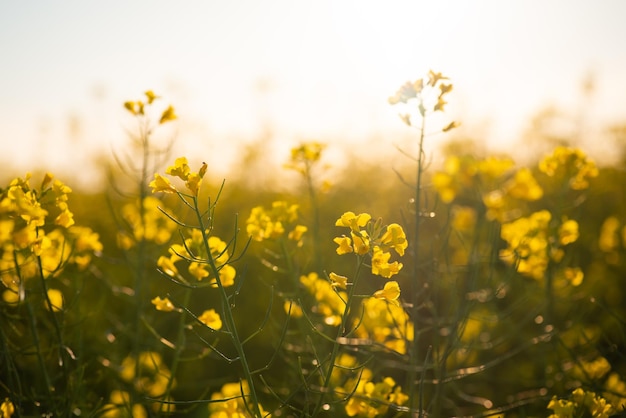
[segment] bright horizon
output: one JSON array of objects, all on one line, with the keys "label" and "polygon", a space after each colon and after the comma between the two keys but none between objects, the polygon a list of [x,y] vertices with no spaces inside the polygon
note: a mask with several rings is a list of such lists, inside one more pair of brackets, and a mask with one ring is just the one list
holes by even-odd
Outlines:
[{"label": "bright horizon", "polygon": [[[177,108],[175,155],[193,155],[217,164],[235,160],[241,144],[261,137],[264,129],[271,128],[276,149],[289,148],[300,141],[312,139],[351,148],[375,137],[384,139],[376,148],[392,148],[395,139],[410,134],[386,99],[406,81],[419,78],[432,68],[450,77],[455,87],[445,117],[461,121],[466,132],[515,155],[521,133],[535,113],[551,104],[566,111],[584,116],[587,132],[599,133],[605,126],[626,121],[626,49],[622,44],[626,37],[626,3],[616,0],[600,2],[582,1],[393,1],[388,3],[326,0],[313,3],[286,1],[186,1],[175,6],[166,1],[56,2],[49,0],[32,3],[9,1],[0,3],[0,50],[3,61],[0,80],[0,159],[5,169],[15,163],[23,171],[38,168],[54,171],[87,172],[94,151],[110,153],[111,148],[123,149],[126,128],[133,127],[122,106],[123,101],[140,98],[144,90],[151,89]],[[582,102],[582,82],[592,75],[595,87],[591,103]],[[591,155],[608,152],[589,142]]]}]

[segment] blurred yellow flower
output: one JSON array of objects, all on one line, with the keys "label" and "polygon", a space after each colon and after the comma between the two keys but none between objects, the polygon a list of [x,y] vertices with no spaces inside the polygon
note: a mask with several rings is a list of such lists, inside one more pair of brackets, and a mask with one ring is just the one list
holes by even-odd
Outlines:
[{"label": "blurred yellow flower", "polygon": [[199,281],[209,276],[209,272],[206,269],[205,265],[197,262],[191,262],[188,267],[188,269],[189,273]]},{"label": "blurred yellow flower", "polygon": [[174,107],[170,105],[167,109],[163,111],[162,115],[159,121],[159,124],[162,124],[177,119],[177,115],[175,113]]},{"label": "blurred yellow flower", "polygon": [[46,302],[46,308],[54,312],[60,312],[63,308],[63,295],[61,291],[57,289],[48,289],[47,293],[48,299]]},{"label": "blurred yellow flower", "polygon": [[144,93],[147,99],[148,103],[148,104],[152,104],[153,101],[161,97],[159,96],[157,96],[152,90],[148,90]]},{"label": "blurred yellow flower", "polygon": [[374,298],[385,300],[390,303],[394,305],[399,306],[400,305],[398,300],[400,295],[400,289],[399,285],[397,281],[388,281],[384,286],[382,290],[376,291],[373,295]]},{"label": "blurred yellow flower", "polygon": [[579,234],[578,222],[574,220],[565,220],[560,226],[558,231],[559,237],[559,241],[561,245],[567,245],[578,240]]},{"label": "blurred yellow flower", "polygon": [[215,330],[220,330],[223,324],[220,316],[214,309],[210,309],[204,311],[198,318],[198,320],[208,327]]},{"label": "blurred yellow flower", "polygon": [[179,177],[181,180],[186,181],[190,173],[190,168],[188,165],[188,161],[186,157],[180,157],[176,159],[174,165],[170,166],[166,169],[165,173],[172,176]]},{"label": "blurred yellow flower", "polygon": [[0,417],[3,418],[10,418],[15,412],[15,408],[13,404],[10,400],[9,398],[5,398],[5,399],[0,406]]},{"label": "blurred yellow flower", "polygon": [[543,189],[541,188],[528,168],[522,168],[516,172],[514,177],[511,182],[508,183],[506,187],[507,192],[513,197],[519,199],[530,201],[534,201],[540,199],[543,195]]},{"label": "blurred yellow flower", "polygon": [[334,288],[346,289],[347,287],[347,277],[339,275],[333,272],[332,272],[330,273],[329,274],[329,278],[331,282],[331,286]]},{"label": "blurred yellow flower", "polygon": [[156,310],[166,312],[170,312],[175,310],[175,307],[171,301],[167,297],[163,299],[162,298],[158,296],[151,300],[151,303],[154,305]]},{"label": "blurred yellow flower", "polygon": [[168,179],[164,177],[157,173],[155,173],[153,181],[148,185],[152,188],[152,193],[162,192],[167,193],[175,193],[177,192],[176,188],[172,185]]}]

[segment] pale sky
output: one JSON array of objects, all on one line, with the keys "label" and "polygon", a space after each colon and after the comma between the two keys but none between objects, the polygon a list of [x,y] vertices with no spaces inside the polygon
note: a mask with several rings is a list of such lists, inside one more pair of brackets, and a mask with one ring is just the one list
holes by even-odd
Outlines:
[{"label": "pale sky", "polygon": [[[125,131],[131,124],[121,105],[151,88],[176,107],[179,118],[175,126],[177,154],[191,154],[216,164],[235,159],[241,143],[258,138],[264,126],[272,126],[275,147],[291,146],[306,138],[353,146],[375,135],[393,144],[395,138],[408,132],[387,100],[405,81],[419,78],[432,68],[449,76],[455,86],[446,117],[460,120],[467,131],[515,154],[516,140],[534,112],[551,103],[571,112],[585,112],[587,124],[599,127],[626,121],[626,2],[621,0],[514,0],[402,1],[188,0],[177,2],[158,0],[113,0],[102,2],[79,0],[0,0],[0,162],[6,171],[9,164],[63,171],[69,165],[74,172],[86,169],[93,151],[124,147]],[[591,74],[595,79],[595,92],[590,103],[581,102],[581,82]]]}]

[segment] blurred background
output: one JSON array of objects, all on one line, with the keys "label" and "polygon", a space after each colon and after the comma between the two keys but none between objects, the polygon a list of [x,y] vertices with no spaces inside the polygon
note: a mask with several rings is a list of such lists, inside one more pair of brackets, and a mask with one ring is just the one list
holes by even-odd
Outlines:
[{"label": "blurred background", "polygon": [[[340,160],[348,149],[352,157],[368,162],[374,156],[397,155],[395,147],[413,133],[398,119],[398,110],[386,102],[405,81],[418,79],[432,69],[450,77],[455,87],[445,117],[463,122],[454,135],[521,159],[542,147],[532,136],[537,131],[579,142],[592,157],[609,164],[615,155],[615,128],[626,122],[626,48],[622,45],[626,37],[626,3],[620,0],[601,1],[428,1],[403,0],[387,2],[319,0],[315,2],[271,1],[217,1],[193,0],[177,3],[155,0],[89,2],[76,0],[23,2],[8,0],[0,2],[0,162],[2,177],[21,175],[27,170],[48,170],[63,178],[74,174],[73,187],[92,187],[102,180],[101,161],[124,146],[135,126],[121,103],[139,98],[150,88],[176,107],[179,118],[163,135],[177,139],[172,153],[208,161],[212,171],[226,175],[236,167],[240,172],[242,156],[254,149],[281,165],[290,148],[305,139],[330,143],[329,154]],[[428,145],[432,148],[447,138],[434,138]]]}]

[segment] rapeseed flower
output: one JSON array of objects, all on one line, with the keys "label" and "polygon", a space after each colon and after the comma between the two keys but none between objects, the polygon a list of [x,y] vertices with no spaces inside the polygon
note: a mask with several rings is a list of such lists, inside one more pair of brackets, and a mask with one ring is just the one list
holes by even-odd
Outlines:
[{"label": "rapeseed flower", "polygon": [[158,296],[151,300],[151,303],[154,305],[156,310],[166,312],[170,312],[175,310],[175,307],[171,301],[167,297],[163,299],[160,299],[162,298]]},{"label": "rapeseed flower", "polygon": [[[250,399],[243,398],[249,398],[250,390],[247,381],[243,380],[238,382],[224,384],[219,391],[212,394],[211,397],[212,402],[208,404],[209,414],[209,418],[246,418],[250,416],[248,409],[250,407]],[[258,407],[262,416],[268,416],[268,414],[259,403]]]},{"label": "rapeseed flower", "polygon": [[210,309],[204,311],[199,317],[198,315],[198,320],[208,327],[214,330],[220,330],[223,324],[220,316],[214,309]]},{"label": "rapeseed flower", "polygon": [[9,398],[5,398],[5,399],[0,406],[0,417],[5,418],[10,418],[15,412],[15,408],[13,404],[10,400]]},{"label": "rapeseed flower", "polygon": [[400,288],[398,282],[394,281],[390,281],[384,284],[384,289],[376,291],[373,295],[374,298],[384,300],[394,305],[399,306],[400,304],[398,300],[400,295]]}]

